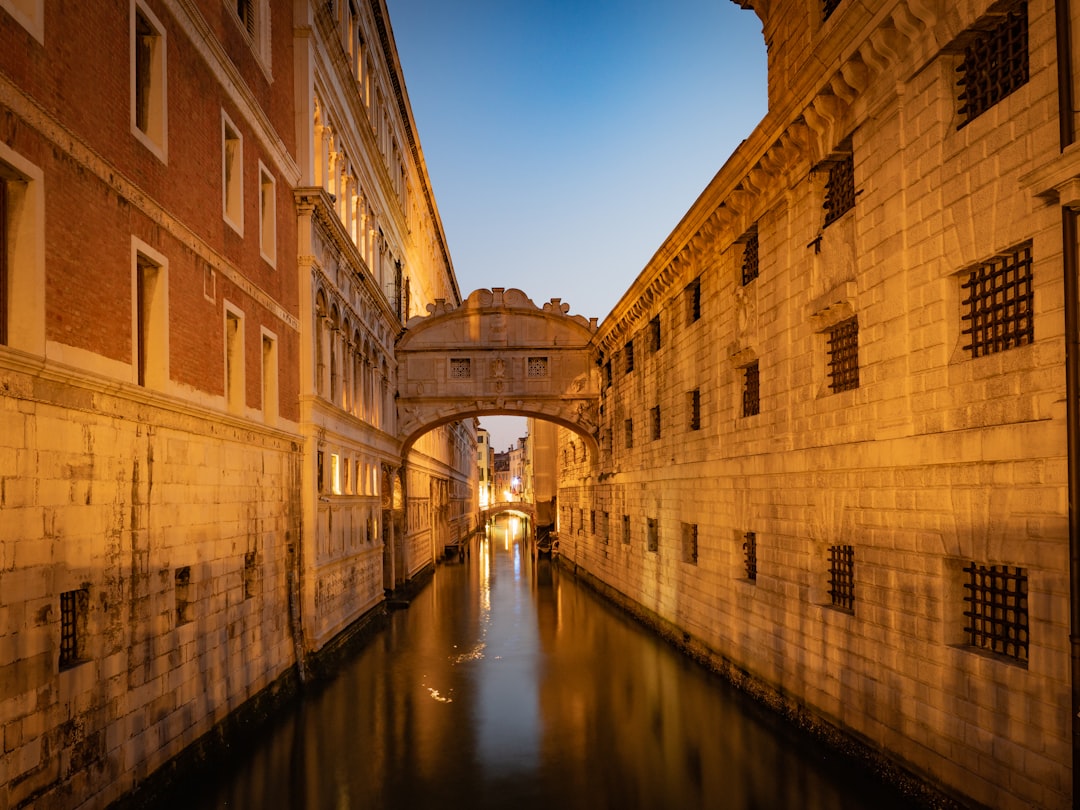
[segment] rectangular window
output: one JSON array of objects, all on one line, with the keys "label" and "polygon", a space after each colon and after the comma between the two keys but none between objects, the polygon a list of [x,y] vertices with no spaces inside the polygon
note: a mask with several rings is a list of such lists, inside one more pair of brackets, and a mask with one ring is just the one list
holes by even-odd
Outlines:
[{"label": "rectangular window", "polygon": [[597,526],[596,519],[596,510],[590,510],[590,534],[595,535]]},{"label": "rectangular window", "polygon": [[238,130],[226,114],[222,110],[222,176],[223,188],[222,197],[224,218],[238,233],[243,234],[243,186],[242,182],[243,166],[243,142]]},{"label": "rectangular window", "polygon": [[757,574],[757,556],[756,533],[751,531],[744,534],[743,542],[744,562],[746,577],[748,580],[756,582]]},{"label": "rectangular window", "polygon": [[450,358],[449,377],[451,380],[458,379],[471,379],[471,359],[467,358]]},{"label": "rectangular window", "polygon": [[760,410],[759,367],[759,361],[755,361],[743,368],[744,374],[742,398],[742,416],[746,417],[759,414]]},{"label": "rectangular window", "polygon": [[8,231],[9,227],[7,182],[0,174],[0,345],[7,345],[8,341]]},{"label": "rectangular window", "polygon": [[685,291],[687,323],[689,325],[699,320],[701,316],[701,291],[700,278],[693,280],[686,288]]},{"label": "rectangular window", "polygon": [[697,524],[682,523],[682,539],[683,561],[689,564],[697,565],[698,559],[698,528]]},{"label": "rectangular window", "polygon": [[829,547],[829,588],[828,592],[833,606],[852,613],[854,609],[854,580],[853,576],[854,554],[852,545],[837,545]]},{"label": "rectangular window", "polygon": [[625,445],[627,449],[633,448],[633,419],[627,419],[624,424],[625,436]]},{"label": "rectangular window", "polygon": [[633,340],[626,342],[624,351],[625,373],[629,373],[633,371],[634,367],[634,349]]},{"label": "rectangular window", "polygon": [[823,10],[823,20],[827,20],[840,4],[841,0],[823,0],[822,6]]},{"label": "rectangular window", "polygon": [[994,565],[984,566],[972,562],[963,569],[968,578],[964,586],[967,608],[964,612],[968,642],[973,647],[1024,663],[1028,661],[1028,585],[1026,572],[1021,568]]},{"label": "rectangular window", "polygon": [[66,669],[84,660],[84,651],[87,628],[87,619],[89,604],[89,594],[87,589],[77,589],[60,593],[60,609],[61,631],[59,662],[60,670]]},{"label": "rectangular window", "polygon": [[657,552],[659,536],[658,520],[653,518],[647,518],[647,550],[650,552]]},{"label": "rectangular window", "polygon": [[262,334],[262,399],[264,423],[275,424],[278,417],[278,393],[279,395],[277,344],[276,336],[264,330]]},{"label": "rectangular window", "polygon": [[186,566],[175,569],[174,574],[174,593],[176,622],[177,626],[192,622],[192,589],[190,567]]},{"label": "rectangular window", "polygon": [[166,120],[166,31],[155,15],[141,2],[136,1],[132,6],[130,57],[131,61],[131,91],[130,95],[131,127],[132,133],[163,161],[167,159]]},{"label": "rectangular window", "polygon": [[260,222],[260,249],[262,257],[272,266],[276,265],[276,182],[273,176],[260,160],[260,193],[259,200]]},{"label": "rectangular window", "polygon": [[689,413],[688,426],[690,430],[695,431],[700,429],[701,424],[700,389],[696,389],[688,393],[688,409]]},{"label": "rectangular window", "polygon": [[255,4],[254,0],[235,0],[235,9],[242,26],[247,34],[249,38],[253,37],[256,29],[255,22]]},{"label": "rectangular window", "polygon": [[826,212],[824,225],[828,226],[854,207],[855,199],[855,192],[853,158],[850,154],[837,160],[830,165],[824,207]]},{"label": "rectangular window", "polygon": [[165,388],[168,380],[168,291],[167,276],[163,258],[137,239],[133,247],[134,323],[133,336],[136,384],[161,390]]},{"label": "rectangular window", "polygon": [[964,329],[961,334],[969,336],[969,342],[964,347],[974,358],[1031,343],[1034,338],[1033,288],[1031,242],[1028,242],[971,270],[966,279],[961,285]]},{"label": "rectangular window", "polygon": [[651,431],[652,440],[659,440],[661,437],[661,427],[660,406],[655,406],[650,409]]},{"label": "rectangular window", "polygon": [[830,390],[834,393],[859,388],[858,336],[858,317],[853,317],[838,324],[829,330],[828,345],[829,362],[828,369]]},{"label": "rectangular window", "polygon": [[527,357],[527,376],[530,378],[546,378],[548,375],[548,357]]},{"label": "rectangular window", "polygon": [[631,523],[629,515],[622,515],[622,543],[629,545],[631,541]]},{"label": "rectangular window", "polygon": [[1021,2],[991,28],[976,33],[976,38],[965,48],[963,60],[957,70],[961,121],[957,129],[962,128],[1028,81],[1029,75],[1027,3]]},{"label": "rectangular window", "polygon": [[324,490],[324,452],[320,450],[316,455],[317,467],[316,471],[317,485],[317,491],[321,494]]},{"label": "rectangular window", "polygon": [[656,315],[650,320],[649,329],[649,339],[650,351],[654,353],[658,351],[661,347],[661,331],[660,316]]},{"label": "rectangular window", "polygon": [[758,263],[758,234],[755,228],[748,236],[744,244],[744,248],[742,270],[742,285],[745,286],[757,278],[759,274]]},{"label": "rectangular window", "polygon": [[256,597],[258,579],[257,554],[253,551],[245,553],[244,558],[243,586],[244,590],[244,600]]},{"label": "rectangular window", "polygon": [[612,375],[612,365],[609,359],[604,366],[604,373],[605,387],[611,387],[613,378]]},{"label": "rectangular window", "polygon": [[584,512],[583,508],[578,508],[578,534],[584,534]]},{"label": "rectangular window", "polygon": [[241,313],[226,308],[225,317],[225,396],[227,408],[234,413],[242,413],[244,406],[244,350],[243,319]]}]

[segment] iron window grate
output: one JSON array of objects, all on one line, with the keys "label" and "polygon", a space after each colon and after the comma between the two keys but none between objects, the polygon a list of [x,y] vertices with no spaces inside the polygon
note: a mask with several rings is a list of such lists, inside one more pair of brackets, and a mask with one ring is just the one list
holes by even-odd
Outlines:
[{"label": "iron window grate", "polygon": [[823,206],[826,212],[825,219],[826,226],[837,220],[845,213],[854,207],[855,199],[855,191],[853,161],[853,157],[849,155],[836,161],[830,166],[825,199]]},{"label": "iron window grate", "polygon": [[651,320],[649,326],[649,341],[650,351],[654,353],[658,351],[661,347],[661,331],[660,316],[656,315]]},{"label": "iron window grate", "polygon": [[840,4],[841,0],[823,0],[823,20],[827,20]]},{"label": "iron window grate", "polygon": [[962,316],[965,327],[961,333],[969,336],[969,341],[964,347],[974,358],[1033,342],[1033,293],[1031,243],[1026,243],[1011,252],[995,258],[972,270],[961,288],[966,296],[961,303],[967,310]]},{"label": "iron window grate", "polygon": [[701,429],[700,389],[696,389],[688,393],[689,419],[689,429],[695,431]]},{"label": "iron window grate", "polygon": [[756,581],[757,575],[757,553],[756,532],[750,531],[744,534],[743,545],[745,570],[747,579],[751,581]]},{"label": "iron window grate", "polygon": [[632,340],[626,343],[624,349],[624,353],[625,373],[629,373],[633,371],[634,367],[634,345]]},{"label": "iron window grate", "polygon": [[471,379],[471,358],[450,358],[449,379]]},{"label": "iron window grate", "polygon": [[834,393],[858,388],[860,383],[858,357],[858,321],[856,316],[838,324],[830,330],[828,339],[830,388]]},{"label": "iron window grate", "polygon": [[1008,14],[993,28],[984,32],[965,49],[963,60],[957,70],[960,75],[957,83],[961,90],[959,97],[961,122],[957,129],[962,128],[998,102],[1026,83],[1029,78],[1027,3],[1021,3],[1018,8]]},{"label": "iron window grate", "polygon": [[77,612],[78,606],[77,591],[69,591],[60,593],[61,638],[59,664],[60,668],[68,667],[78,662],[78,645]]},{"label": "iron window grate", "polygon": [[696,565],[698,561],[698,525],[694,524],[682,523],[683,547],[683,560],[687,563]]},{"label": "iron window grate", "polygon": [[686,287],[687,319],[687,323],[691,324],[699,320],[701,316],[701,292],[700,279],[696,279]]},{"label": "iron window grate", "polygon": [[966,593],[963,600],[969,604],[963,615],[967,618],[966,632],[971,646],[1026,663],[1028,659],[1028,597],[1027,576],[1024,570],[1018,567],[1012,570],[1007,566],[983,566],[972,562],[963,569],[969,578],[964,586]]},{"label": "iron window grate", "polygon": [[744,368],[744,379],[742,405],[742,416],[746,417],[759,414],[760,410],[759,365],[759,361],[755,361]]},{"label": "iron window grate", "polygon": [[655,406],[650,409],[651,423],[651,435],[653,440],[659,440],[661,437],[661,425],[660,406]]},{"label": "iron window grate", "polygon": [[756,230],[746,240],[744,247],[742,270],[742,285],[745,286],[758,277],[759,273],[759,242]]},{"label": "iron window grate", "polygon": [[543,378],[548,376],[548,357],[528,357],[527,362],[527,376],[530,378]]},{"label": "iron window grate", "polygon": [[854,561],[854,551],[852,545],[836,545],[829,548],[830,573],[829,578],[829,594],[833,606],[848,611],[854,611],[854,579],[853,575]]}]

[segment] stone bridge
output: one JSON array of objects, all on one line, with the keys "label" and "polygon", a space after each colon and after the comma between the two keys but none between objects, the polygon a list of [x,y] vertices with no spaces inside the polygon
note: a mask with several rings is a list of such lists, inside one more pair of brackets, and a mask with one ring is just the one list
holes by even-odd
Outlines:
[{"label": "stone bridge", "polygon": [[477,289],[457,308],[440,299],[428,307],[429,315],[411,317],[397,343],[398,381],[398,429],[405,453],[420,435],[446,422],[482,415],[515,415],[540,418],[565,427],[581,436],[592,453],[596,452],[600,377],[589,344],[597,328],[596,320],[568,314],[569,306],[556,298],[538,308],[520,289]]},{"label": "stone bridge", "polygon": [[535,520],[536,516],[536,508],[534,504],[529,502],[507,502],[503,501],[489,505],[481,509],[481,517],[485,520],[494,515],[513,512],[522,514],[530,518]]}]

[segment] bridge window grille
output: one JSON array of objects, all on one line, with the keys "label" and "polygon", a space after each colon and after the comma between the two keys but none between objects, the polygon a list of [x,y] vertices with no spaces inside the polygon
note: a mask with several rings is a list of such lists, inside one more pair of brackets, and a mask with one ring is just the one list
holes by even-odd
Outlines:
[{"label": "bridge window grille", "polygon": [[651,425],[651,434],[653,440],[659,440],[661,437],[661,422],[660,407],[657,405],[650,409]]},{"label": "bridge window grille", "polygon": [[957,129],[962,128],[991,107],[1026,83],[1029,78],[1027,3],[1021,3],[991,29],[979,32],[978,37],[965,48],[963,60],[957,70],[960,75],[957,83],[961,91],[959,95],[961,121]]},{"label": "bridge window grille", "polygon": [[631,541],[631,521],[630,516],[624,514],[622,517],[622,540],[623,544],[629,545]]},{"label": "bridge window grille", "polygon": [[742,270],[742,285],[745,286],[757,278],[759,274],[758,232],[755,230],[747,237],[744,247]]},{"label": "bridge window grille", "polygon": [[690,430],[695,431],[700,429],[701,425],[700,389],[696,389],[688,393],[688,402],[689,418],[688,425]]},{"label": "bridge window grille", "polygon": [[856,316],[838,324],[829,331],[828,343],[830,388],[833,393],[859,388],[858,340],[858,322]]},{"label": "bridge window grille", "polygon": [[89,604],[89,597],[87,589],[77,589],[60,593],[60,610],[61,630],[59,668],[66,669],[80,662],[86,627],[86,616]]},{"label": "bridge window grille", "polygon": [[189,565],[175,569],[174,575],[174,591],[176,622],[177,626],[188,623],[192,620],[191,578]]},{"label": "bridge window grille", "polygon": [[756,532],[750,531],[745,533],[743,539],[744,564],[747,579],[756,582],[757,574],[757,551]]},{"label": "bridge window grille", "polygon": [[823,0],[822,6],[823,10],[823,20],[827,20],[840,4],[843,0]]},{"label": "bridge window grille", "polygon": [[746,417],[760,414],[760,396],[759,361],[754,361],[743,368],[744,374],[742,398],[742,416]]},{"label": "bridge window grille", "polygon": [[633,340],[626,342],[624,350],[625,372],[628,373],[632,372],[634,368],[634,349]]},{"label": "bridge window grille", "polygon": [[697,524],[682,523],[683,557],[683,561],[689,564],[697,565],[698,559],[698,528]]},{"label": "bridge window grille", "polygon": [[627,449],[631,449],[634,445],[633,440],[633,419],[626,419],[624,424],[625,436],[625,444]]},{"label": "bridge window grille", "polygon": [[449,375],[450,379],[471,379],[471,358],[451,358],[450,361]]},{"label": "bridge window grille", "polygon": [[970,646],[1025,663],[1028,659],[1028,581],[1025,569],[994,565],[984,566],[972,562],[962,570],[969,576],[964,588],[966,592],[964,600],[969,606],[964,612],[967,621],[965,629]]},{"label": "bridge window grille", "polygon": [[548,376],[548,357],[529,357],[527,361],[527,376],[531,378],[543,378]]},{"label": "bridge window grille", "polygon": [[658,520],[654,518],[647,518],[647,550],[650,552],[658,552],[658,547],[659,533]]},{"label": "bridge window grille", "polygon": [[829,175],[826,186],[826,194],[824,203],[825,215],[825,227],[838,219],[846,212],[854,207],[855,199],[855,190],[853,160],[851,154],[834,161],[829,169]]},{"label": "bridge window grille", "polygon": [[700,277],[691,282],[685,289],[687,320],[688,326],[701,318],[701,286]]},{"label": "bridge window grille", "polygon": [[1031,243],[1026,243],[1011,252],[993,259],[970,271],[967,280],[960,286],[966,296],[961,303],[967,310],[961,315],[965,325],[962,334],[970,336],[970,342],[963,347],[975,358],[1033,342],[1033,296]]},{"label": "bridge window grille", "polygon": [[654,353],[658,351],[661,347],[661,331],[660,316],[656,315],[651,320],[649,326],[649,337],[650,351]]},{"label": "bridge window grille", "polygon": [[854,551],[852,545],[836,545],[829,548],[829,561],[830,567],[828,592],[833,606],[852,613],[854,609]]}]

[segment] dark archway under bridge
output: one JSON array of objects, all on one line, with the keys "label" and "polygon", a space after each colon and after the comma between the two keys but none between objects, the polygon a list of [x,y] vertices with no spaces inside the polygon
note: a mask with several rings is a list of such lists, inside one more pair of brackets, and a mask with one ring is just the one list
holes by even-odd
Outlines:
[{"label": "dark archway under bridge", "polygon": [[539,307],[519,289],[477,289],[457,308],[441,299],[428,306],[429,315],[410,318],[396,345],[398,434],[404,454],[421,435],[442,424],[475,416],[504,415],[531,417],[555,423],[580,435],[594,457],[597,450],[600,379],[590,342],[597,329],[597,320],[569,314],[569,306],[556,297]]}]

